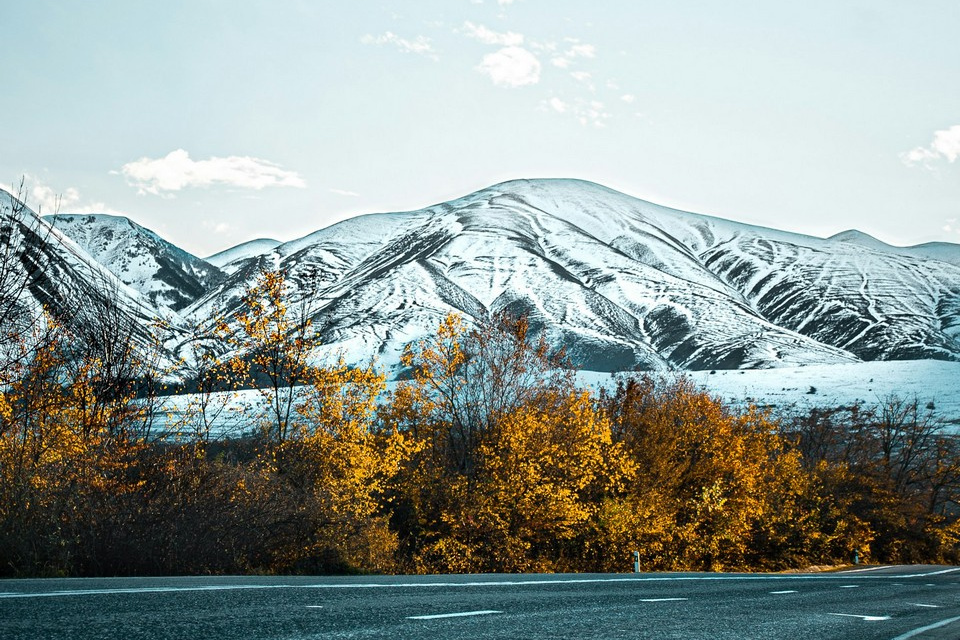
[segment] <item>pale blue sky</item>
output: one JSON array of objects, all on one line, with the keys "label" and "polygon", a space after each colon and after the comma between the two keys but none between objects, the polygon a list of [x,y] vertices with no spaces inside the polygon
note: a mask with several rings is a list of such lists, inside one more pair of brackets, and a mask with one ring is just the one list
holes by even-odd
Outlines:
[{"label": "pale blue sky", "polygon": [[420,208],[514,177],[586,178],[663,205],[822,236],[855,227],[895,244],[960,240],[960,4],[955,0],[746,1],[356,0],[347,2],[271,1],[57,2],[0,0],[4,44],[0,53],[0,184],[28,176],[31,203],[51,212],[51,194],[62,195],[61,212],[99,210],[128,215],[202,257],[256,236],[289,240],[356,213]]}]

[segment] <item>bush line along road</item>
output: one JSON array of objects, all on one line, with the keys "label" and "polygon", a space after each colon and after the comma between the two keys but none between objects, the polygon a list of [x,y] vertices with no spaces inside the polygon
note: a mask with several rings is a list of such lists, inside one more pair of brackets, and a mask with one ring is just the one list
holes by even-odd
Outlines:
[{"label": "bush line along road", "polygon": [[712,574],[708,573],[483,575],[440,576],[141,578],[14,580],[0,582],[0,637],[10,640],[112,638],[451,638],[665,638],[706,639],[781,638],[929,640],[960,637],[960,567],[924,566],[880,566],[833,573],[771,574]]}]

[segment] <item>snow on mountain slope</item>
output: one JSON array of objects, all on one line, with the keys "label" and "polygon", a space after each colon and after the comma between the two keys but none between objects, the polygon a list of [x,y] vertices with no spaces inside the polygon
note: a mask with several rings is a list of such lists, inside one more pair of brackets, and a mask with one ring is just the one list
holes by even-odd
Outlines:
[{"label": "snow on mountain slope", "polygon": [[222,270],[226,273],[234,273],[242,262],[268,252],[282,243],[274,239],[261,238],[245,242],[205,258],[206,262]]},{"label": "snow on mountain slope", "polygon": [[155,306],[178,310],[197,299],[211,286],[223,278],[223,274],[214,266],[164,240],[154,232],[139,225],[125,217],[102,214],[57,214],[43,218],[72,240],[124,282],[148,298]]},{"label": "snow on mountain slope", "polygon": [[[283,269],[290,288],[289,308],[304,309],[323,342],[314,355],[319,359],[341,354],[356,364],[376,357],[394,376],[403,375],[399,356],[408,344],[433,334],[442,317],[453,311],[476,323],[502,312],[528,315],[534,332],[565,351],[574,365],[588,370],[665,369],[716,370],[842,364],[867,360],[918,359],[960,360],[960,266],[930,255],[952,256],[953,245],[896,248],[855,231],[821,239],[669,209],[588,182],[573,180],[520,180],[501,184],[417,211],[366,215],[350,219],[290,242],[254,241],[211,257],[226,273],[219,283],[196,274],[200,293],[179,312],[185,321],[203,324],[241,312],[242,297],[263,269]],[[105,262],[160,299],[171,283],[155,283],[153,251],[131,243],[155,239],[155,234],[123,220],[60,216],[58,224],[70,229]],[[183,261],[182,274],[194,268]]]},{"label": "snow on mountain slope", "polygon": [[316,355],[342,354],[357,362],[376,356],[397,375],[399,355],[407,343],[432,334],[441,318],[454,310],[470,320],[482,320],[499,311],[528,314],[534,329],[565,350],[575,365],[591,370],[761,368],[905,358],[960,359],[960,269],[950,263],[921,259],[837,239],[821,239],[746,225],[661,207],[591,183],[573,180],[512,181],[415,212],[362,216],[332,226],[258,256],[184,312],[201,321],[215,311],[236,313],[241,295],[263,267],[284,269],[291,284],[293,301],[306,303],[325,344]]}]

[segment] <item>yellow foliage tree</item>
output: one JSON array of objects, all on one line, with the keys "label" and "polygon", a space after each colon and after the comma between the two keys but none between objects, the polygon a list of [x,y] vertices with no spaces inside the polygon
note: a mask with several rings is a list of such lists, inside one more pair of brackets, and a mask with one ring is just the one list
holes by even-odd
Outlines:
[{"label": "yellow foliage tree", "polygon": [[624,495],[605,507],[599,537],[620,545],[619,555],[627,544],[641,553],[641,563],[648,568],[716,570],[752,566],[760,530],[766,527],[766,545],[782,544],[783,540],[774,541],[777,523],[784,524],[783,516],[797,487],[800,470],[795,456],[785,453],[775,425],[764,413],[753,410],[735,414],[684,378],[669,382],[658,382],[648,377],[622,379],[614,392],[603,400],[613,425],[614,437],[632,462],[635,473]]},{"label": "yellow foliage tree", "polygon": [[397,389],[388,416],[403,439],[405,459],[395,487],[398,497],[394,516],[414,571],[526,571],[575,567],[582,550],[572,548],[595,513],[597,503],[619,472],[613,468],[609,423],[595,408],[590,394],[578,389],[572,378],[551,355],[544,340],[531,340],[527,321],[503,316],[470,331],[458,316],[448,316],[434,337],[407,352],[404,359],[414,378]]}]

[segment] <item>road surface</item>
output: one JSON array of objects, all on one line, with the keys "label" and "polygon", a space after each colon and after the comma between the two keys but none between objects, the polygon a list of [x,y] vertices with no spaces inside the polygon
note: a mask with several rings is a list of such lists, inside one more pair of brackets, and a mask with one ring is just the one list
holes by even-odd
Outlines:
[{"label": "road surface", "polygon": [[142,639],[238,638],[251,639],[368,638],[553,638],[806,639],[960,639],[960,567],[898,566],[819,574],[720,574],[698,573],[637,574],[325,577],[228,577],[0,580],[0,637],[4,639]]}]

